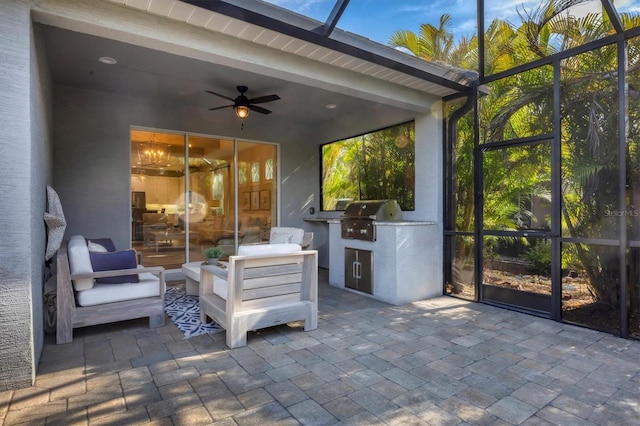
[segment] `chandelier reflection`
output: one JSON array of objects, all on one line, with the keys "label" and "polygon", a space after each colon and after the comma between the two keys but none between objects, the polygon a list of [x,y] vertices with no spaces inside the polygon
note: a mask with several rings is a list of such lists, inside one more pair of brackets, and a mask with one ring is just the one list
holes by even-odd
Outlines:
[{"label": "chandelier reflection", "polygon": [[155,141],[155,133],[153,139],[147,143],[142,143],[138,144],[137,149],[138,158],[137,163],[139,166],[152,167],[168,167],[170,164],[170,146],[162,144]]}]

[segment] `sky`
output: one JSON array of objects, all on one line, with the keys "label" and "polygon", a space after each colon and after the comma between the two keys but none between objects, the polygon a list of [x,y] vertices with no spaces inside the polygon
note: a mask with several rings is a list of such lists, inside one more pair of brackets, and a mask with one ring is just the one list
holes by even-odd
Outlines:
[{"label": "sky", "polygon": [[[338,23],[338,27],[365,37],[382,44],[387,44],[392,33],[401,29],[418,33],[420,24],[428,23],[437,27],[441,14],[448,13],[452,16],[451,30],[457,38],[475,35],[477,25],[476,18],[476,0],[350,0],[349,5]],[[518,11],[531,11],[538,6],[541,0],[485,0],[486,16],[498,17],[513,23],[520,22]],[[336,0],[267,0],[268,2],[324,22],[331,11]],[[614,3],[620,12],[640,12],[640,0],[615,0]],[[590,0],[576,11],[576,15],[581,15],[589,11],[601,11],[601,0]]]}]

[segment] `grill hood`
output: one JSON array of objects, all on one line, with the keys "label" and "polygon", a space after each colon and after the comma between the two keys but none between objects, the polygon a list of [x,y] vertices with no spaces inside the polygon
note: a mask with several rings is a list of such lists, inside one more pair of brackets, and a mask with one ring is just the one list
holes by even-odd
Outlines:
[{"label": "grill hood", "polygon": [[344,218],[357,219],[370,219],[378,221],[394,221],[401,220],[402,216],[402,212],[400,207],[396,200],[362,200],[358,201],[353,201],[346,206],[344,213]]}]

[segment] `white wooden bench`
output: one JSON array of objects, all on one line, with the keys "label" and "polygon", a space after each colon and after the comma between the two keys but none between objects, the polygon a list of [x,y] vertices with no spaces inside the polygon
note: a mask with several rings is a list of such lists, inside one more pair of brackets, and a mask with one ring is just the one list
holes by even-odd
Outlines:
[{"label": "white wooden bench", "polygon": [[228,263],[224,262],[219,266],[203,265],[201,269],[200,296],[201,321],[206,322],[208,316],[226,330],[226,343],[231,349],[246,345],[248,331],[303,320],[305,332],[317,328],[317,295],[318,287],[317,250],[308,250],[293,253],[252,256],[230,256]]},{"label": "white wooden bench", "polygon": [[[57,344],[70,343],[73,338],[73,329],[87,326],[140,318],[149,317],[149,324],[150,328],[158,327],[164,325],[164,300],[165,290],[164,267],[140,267],[136,269],[114,270],[77,274],[71,274],[68,253],[68,241],[63,241],[57,253],[57,261],[56,328],[57,332],[56,339]],[[141,274],[145,275],[150,273],[158,276],[151,285],[157,286],[157,296],[137,298],[87,306],[77,306],[75,291],[71,280],[113,277],[135,274]],[[124,298],[131,287],[131,284],[102,284],[107,292],[121,289]]]}]

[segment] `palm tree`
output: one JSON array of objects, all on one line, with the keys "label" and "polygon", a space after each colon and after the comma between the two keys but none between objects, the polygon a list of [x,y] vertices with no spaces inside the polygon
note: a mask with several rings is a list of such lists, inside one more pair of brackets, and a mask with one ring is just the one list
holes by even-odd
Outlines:
[{"label": "palm tree", "polygon": [[398,30],[392,34],[388,44],[393,47],[400,47],[408,50],[416,56],[429,61],[442,62],[449,64],[453,64],[454,56],[454,39],[453,35],[449,30],[451,19],[450,14],[443,14],[440,19],[438,28],[428,23],[420,25],[420,34],[418,35],[408,30]]},{"label": "palm tree", "polygon": [[[615,218],[604,219],[606,212],[617,209],[619,184],[617,176],[618,152],[618,108],[616,46],[610,45],[561,61],[562,111],[554,111],[552,101],[553,68],[545,66],[491,83],[488,94],[482,98],[479,114],[481,143],[513,139],[552,132],[554,114],[561,114],[563,236],[573,237],[615,238],[619,235],[618,222]],[[485,74],[497,73],[601,38],[611,33],[612,27],[604,12],[575,19],[567,11],[584,0],[549,0],[529,14],[521,14],[521,24],[516,28],[501,20],[494,20],[488,27],[485,35]],[[514,200],[516,195],[546,191],[535,184],[541,172],[548,175],[548,159],[522,170],[531,177],[520,182],[509,181],[509,170],[498,156],[489,158],[485,164],[485,225],[505,228],[518,227],[512,214],[518,207]],[[477,69],[477,38],[473,37],[456,44],[449,30],[450,16],[442,15],[438,27],[427,24],[421,25],[419,35],[405,30],[394,33],[389,42],[391,46],[405,48],[416,56],[427,60],[442,61],[454,66]],[[458,122],[459,137],[453,149],[455,174],[456,230],[469,232],[472,221],[473,169],[472,146],[471,115]],[[615,279],[620,267],[610,248],[575,243],[575,247],[581,267],[589,278],[592,291],[598,300],[618,307],[619,296]],[[640,43],[635,39],[628,41],[630,114],[640,115],[640,72]],[[640,187],[640,127],[635,120],[629,120],[628,145],[630,181]],[[621,15],[625,28],[640,26],[640,18],[636,15]],[[504,157],[508,164],[517,164],[517,158]],[[630,229],[640,228],[631,216]],[[503,190],[512,185],[512,190]]]},{"label": "palm tree", "polygon": [[337,200],[341,198],[360,199],[396,199],[403,209],[411,211],[414,207],[414,195],[415,179],[414,175],[415,149],[415,140],[413,123],[396,126],[326,145],[323,149],[323,205],[325,209],[333,209]]},{"label": "palm tree", "polygon": [[357,194],[357,188],[354,183],[357,182],[356,176],[353,176],[354,171],[350,165],[354,159],[358,148],[354,143],[333,143],[323,146],[322,156],[323,164],[322,168],[323,172],[322,180],[323,186],[323,208],[327,210],[334,210],[337,199],[346,198],[353,198],[353,194]]}]

